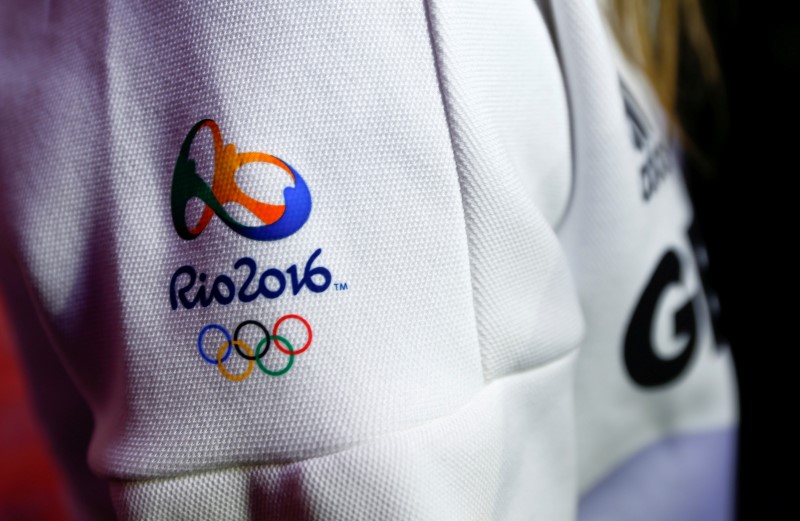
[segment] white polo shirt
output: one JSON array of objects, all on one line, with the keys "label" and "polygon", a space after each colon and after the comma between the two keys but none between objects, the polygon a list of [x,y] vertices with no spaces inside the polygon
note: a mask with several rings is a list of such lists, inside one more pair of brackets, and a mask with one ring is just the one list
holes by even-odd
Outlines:
[{"label": "white polo shirt", "polygon": [[35,397],[73,484],[76,517],[105,518],[112,507],[102,491],[109,484],[113,509],[122,519],[642,519],[723,519],[728,515],[736,404],[730,352],[715,340],[702,280],[705,266],[674,148],[657,103],[642,76],[622,59],[594,2],[565,1],[270,2],[201,2],[4,3],[0,10],[0,148],[4,286]]}]

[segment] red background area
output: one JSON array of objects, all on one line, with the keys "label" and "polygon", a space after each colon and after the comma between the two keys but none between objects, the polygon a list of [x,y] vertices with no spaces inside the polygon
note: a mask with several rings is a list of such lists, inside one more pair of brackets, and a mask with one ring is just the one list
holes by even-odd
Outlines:
[{"label": "red background area", "polygon": [[3,299],[0,294],[0,520],[6,521],[45,520],[66,520],[64,494],[57,468],[36,420],[16,353],[17,349]]}]

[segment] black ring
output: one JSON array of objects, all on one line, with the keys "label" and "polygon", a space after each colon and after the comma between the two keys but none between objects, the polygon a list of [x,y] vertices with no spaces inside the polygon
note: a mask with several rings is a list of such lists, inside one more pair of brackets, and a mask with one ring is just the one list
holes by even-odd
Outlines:
[{"label": "black ring", "polygon": [[[239,356],[247,360],[254,361],[258,358],[259,359],[264,357],[269,349],[271,340],[269,332],[264,325],[254,320],[248,320],[239,324],[235,330],[233,338],[234,340],[234,346]],[[247,325],[251,325],[251,324],[260,328],[264,333],[267,339],[266,346],[258,356],[252,356],[246,355],[236,343],[239,339],[239,333],[242,328]]]}]

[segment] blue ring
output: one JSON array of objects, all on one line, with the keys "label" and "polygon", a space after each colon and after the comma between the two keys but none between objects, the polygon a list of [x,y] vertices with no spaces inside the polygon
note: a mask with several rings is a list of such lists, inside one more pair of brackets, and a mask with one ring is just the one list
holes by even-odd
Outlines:
[{"label": "blue ring", "polygon": [[225,362],[231,354],[233,346],[233,342],[229,332],[222,326],[214,324],[210,324],[202,329],[198,337],[198,350],[202,358],[207,362],[214,365],[218,364],[217,360],[209,358],[204,352],[202,343],[205,333],[210,329],[217,329],[223,333],[227,340],[228,347],[226,352],[220,361]]}]

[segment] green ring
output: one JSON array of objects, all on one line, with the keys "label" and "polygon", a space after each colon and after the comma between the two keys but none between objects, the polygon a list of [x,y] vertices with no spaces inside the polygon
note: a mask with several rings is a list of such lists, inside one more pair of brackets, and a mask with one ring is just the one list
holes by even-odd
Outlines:
[{"label": "green ring", "polygon": [[[256,362],[260,370],[261,370],[268,375],[277,377],[282,375],[289,371],[293,364],[295,355],[293,354],[289,354],[289,361],[284,369],[277,371],[272,371],[265,367],[259,355],[260,355],[262,346],[269,340],[265,338],[259,342],[256,348]],[[288,350],[292,353],[294,352],[293,348],[288,340],[280,336],[274,335],[269,338],[273,340],[279,340],[286,345]]]}]

